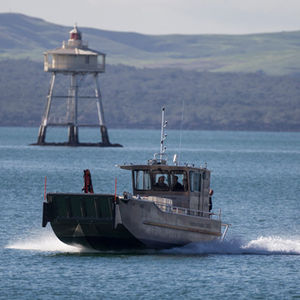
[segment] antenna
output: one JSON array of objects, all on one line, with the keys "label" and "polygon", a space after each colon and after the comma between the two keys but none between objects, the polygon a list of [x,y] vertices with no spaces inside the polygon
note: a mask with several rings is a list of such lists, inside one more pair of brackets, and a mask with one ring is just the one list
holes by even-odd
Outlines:
[{"label": "antenna", "polygon": [[[165,128],[167,125],[167,121],[165,121],[165,107],[162,107],[162,112],[161,129],[161,133],[160,148],[160,152],[154,154],[154,158],[152,160],[148,160],[148,164],[164,164],[164,166],[167,162],[167,158],[163,159],[164,155],[165,157],[166,146],[164,146],[164,140],[166,139],[167,135],[165,132]],[[158,157],[159,155],[159,159]]]},{"label": "antenna", "polygon": [[166,133],[165,135],[165,130],[164,130],[167,125],[167,121],[165,121],[165,107],[162,107],[162,114],[161,131],[161,137],[160,146],[160,150],[159,157],[160,155],[160,160],[162,160],[162,158],[165,152],[166,148],[164,145],[164,140],[166,139],[167,135]]},{"label": "antenna", "polygon": [[181,157],[182,143],[182,129],[184,117],[184,98],[182,101],[182,112],[180,126],[180,133],[179,144],[179,148],[178,163]]}]

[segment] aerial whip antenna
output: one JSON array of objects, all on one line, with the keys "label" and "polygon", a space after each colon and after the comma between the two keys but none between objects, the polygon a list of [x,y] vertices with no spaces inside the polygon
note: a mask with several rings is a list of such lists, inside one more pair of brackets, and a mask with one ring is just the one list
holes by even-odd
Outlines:
[{"label": "aerial whip antenna", "polygon": [[166,133],[165,135],[165,130],[164,130],[167,125],[167,121],[165,121],[165,107],[162,107],[162,115],[161,132],[161,136],[160,147],[160,151],[159,156],[161,161],[162,159],[166,149],[166,146],[164,146],[164,140],[166,139],[167,135]]},{"label": "aerial whip antenna", "polygon": [[184,117],[184,98],[182,101],[182,113],[180,127],[180,132],[179,143],[179,147],[178,162],[180,161],[181,152],[182,142],[182,129]]}]

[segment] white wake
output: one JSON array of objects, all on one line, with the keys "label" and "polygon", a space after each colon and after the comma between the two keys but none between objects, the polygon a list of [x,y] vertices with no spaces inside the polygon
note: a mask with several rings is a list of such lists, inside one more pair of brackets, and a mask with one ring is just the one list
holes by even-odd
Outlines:
[{"label": "white wake", "polygon": [[[246,242],[240,239],[229,239],[222,242],[218,241],[196,243],[192,243],[185,246],[155,252],[151,251],[145,252],[150,254],[159,253],[169,254],[190,255],[215,254],[231,254],[235,255],[242,254],[265,255],[300,255],[300,238],[284,238],[276,236],[263,237],[263,236]],[[94,251],[67,245],[63,243],[51,232],[37,233],[32,237],[27,237],[10,242],[5,248],[10,249],[29,250],[47,252],[72,253],[89,252],[94,252]],[[131,254],[135,254],[134,250]],[[105,250],[100,252],[105,253]]]},{"label": "white wake", "polygon": [[226,240],[222,242],[218,241],[197,243],[192,243],[185,246],[171,249],[163,251],[166,253],[181,254],[239,254],[269,255],[300,255],[300,238],[289,238],[289,239],[276,236],[265,237],[261,236],[256,239],[246,242],[239,239],[234,239]]},{"label": "white wake", "polygon": [[78,253],[82,251],[82,249],[65,244],[58,239],[54,234],[48,232],[44,232],[37,236],[20,239],[16,241],[11,242],[4,248],[10,249],[29,250],[47,252],[51,252],[74,253],[78,252]]}]

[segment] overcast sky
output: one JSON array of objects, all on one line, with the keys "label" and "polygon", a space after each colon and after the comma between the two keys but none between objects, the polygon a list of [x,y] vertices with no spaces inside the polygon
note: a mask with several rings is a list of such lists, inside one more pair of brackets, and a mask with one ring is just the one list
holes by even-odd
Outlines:
[{"label": "overcast sky", "polygon": [[0,12],[16,12],[40,18],[53,23],[71,26],[75,23],[80,27],[90,27],[118,31],[130,31],[148,34],[167,34],[171,33],[194,34],[211,33],[236,34],[300,30],[300,0],[48,0],[9,0],[0,2]]}]

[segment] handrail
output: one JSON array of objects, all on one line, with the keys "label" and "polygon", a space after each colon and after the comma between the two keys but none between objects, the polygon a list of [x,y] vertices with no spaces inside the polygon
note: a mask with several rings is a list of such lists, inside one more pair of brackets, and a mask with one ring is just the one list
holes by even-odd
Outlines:
[{"label": "handrail", "polygon": [[74,65],[65,63],[49,62],[45,61],[47,62],[44,62],[44,69],[45,71],[58,70],[69,70],[73,71],[80,70],[91,71],[104,72],[105,70],[105,66],[103,63],[99,63],[92,65],[85,64],[83,63]]},{"label": "handrail", "polygon": [[225,227],[225,228],[220,239],[222,242],[224,240],[228,230],[231,225],[232,224],[224,224],[226,223],[223,224],[222,222],[221,226]]},{"label": "handrail", "polygon": [[221,220],[221,211],[220,209],[218,213],[209,212],[193,209],[181,207],[173,206],[172,201],[171,199],[167,198],[163,198],[155,199],[158,197],[152,196],[148,197],[132,196],[132,195],[128,193],[127,195],[127,199],[134,199],[144,201],[148,201],[154,203],[161,211],[176,214],[186,215],[198,217],[202,217],[205,216],[210,218],[214,218],[214,216],[217,220]]},{"label": "handrail", "polygon": [[192,216],[201,217],[205,216],[213,218],[214,216],[218,219],[216,220],[221,220],[221,216],[220,213],[205,212],[203,211],[194,209],[179,207],[163,203],[161,203],[158,201],[152,201],[155,205],[163,211],[177,214],[188,215]]}]

